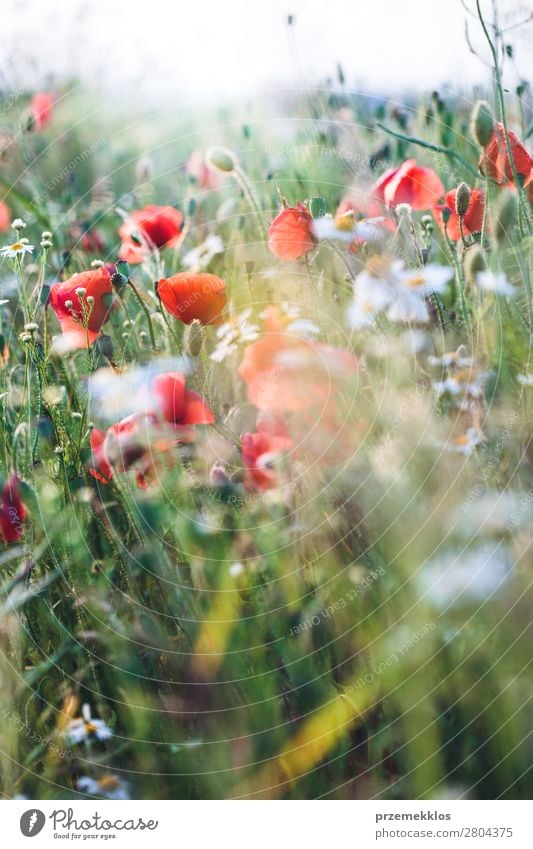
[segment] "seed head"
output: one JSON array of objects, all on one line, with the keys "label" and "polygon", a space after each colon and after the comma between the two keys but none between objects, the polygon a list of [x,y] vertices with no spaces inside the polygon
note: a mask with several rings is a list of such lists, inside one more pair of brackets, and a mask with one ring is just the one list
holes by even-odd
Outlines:
[{"label": "seed head", "polygon": [[472,115],[471,128],[471,134],[474,140],[483,148],[488,144],[492,134],[494,126],[494,120],[490,106],[485,100],[479,100],[475,105]]},{"label": "seed head", "polygon": [[457,215],[461,218],[465,215],[469,208],[471,193],[471,189],[465,182],[461,182],[457,188],[456,193],[455,203]]}]

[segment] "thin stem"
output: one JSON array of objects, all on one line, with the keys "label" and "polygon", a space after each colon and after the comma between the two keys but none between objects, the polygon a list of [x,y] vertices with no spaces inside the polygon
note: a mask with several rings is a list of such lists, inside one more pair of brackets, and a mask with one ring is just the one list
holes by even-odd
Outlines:
[{"label": "thin stem", "polygon": [[157,349],[153,327],[150,313],[139,292],[132,280],[128,278],[127,284],[133,292],[145,316],[147,322],[150,338],[152,350],[155,355],[157,353]]},{"label": "thin stem", "polygon": [[480,7],[480,0],[476,0],[476,6],[478,15],[481,25],[493,57],[495,83],[501,120],[503,125],[505,142],[508,159],[512,170],[513,178],[519,197],[520,205],[524,213],[524,219],[526,220],[529,232],[530,234],[533,230],[529,216],[529,212],[526,199],[523,192],[523,188],[519,180],[512,152],[507,121],[501,74],[496,47],[490,35]]},{"label": "thin stem", "polygon": [[443,154],[460,162],[467,171],[476,178],[479,176],[477,172],[457,151],[437,144],[425,141],[416,137],[397,132],[389,128],[380,122],[376,122],[376,125],[385,132],[394,137],[407,142],[415,144],[420,146]]}]

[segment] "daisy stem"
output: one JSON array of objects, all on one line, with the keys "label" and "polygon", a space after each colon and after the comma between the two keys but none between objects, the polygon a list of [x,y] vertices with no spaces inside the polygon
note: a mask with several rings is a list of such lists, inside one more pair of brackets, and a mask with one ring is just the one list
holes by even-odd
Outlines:
[{"label": "daisy stem", "polygon": [[149,311],[133,281],[129,277],[127,284],[133,292],[145,316],[147,322],[150,338],[152,350],[155,355],[157,353],[157,349],[151,316]]}]

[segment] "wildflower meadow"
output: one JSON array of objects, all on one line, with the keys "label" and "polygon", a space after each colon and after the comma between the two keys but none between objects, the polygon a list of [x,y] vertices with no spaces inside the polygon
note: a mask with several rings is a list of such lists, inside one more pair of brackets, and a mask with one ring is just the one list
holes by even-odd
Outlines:
[{"label": "wildflower meadow", "polygon": [[127,116],[76,84],[3,92],[0,144],[0,787],[4,799],[81,800],[171,799],[356,800],[528,799],[531,792],[531,533],[533,510],[533,112],[529,80],[508,85],[514,35],[473,1],[470,19],[488,65],[485,89],[421,91],[416,98],[366,96],[350,88],[342,68],[325,84],[270,94],[247,105]]}]

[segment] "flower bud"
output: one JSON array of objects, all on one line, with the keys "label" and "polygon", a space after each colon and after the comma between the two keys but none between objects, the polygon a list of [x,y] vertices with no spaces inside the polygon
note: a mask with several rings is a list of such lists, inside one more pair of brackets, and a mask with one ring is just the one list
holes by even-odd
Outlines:
[{"label": "flower bud", "polygon": [[308,205],[309,210],[313,218],[316,219],[324,216],[327,211],[327,207],[325,199],[317,196],[310,199]]},{"label": "flower bud", "polygon": [[507,190],[501,196],[496,209],[493,219],[493,238],[497,245],[500,246],[510,239],[517,217],[518,212],[516,194]]},{"label": "flower bud", "polygon": [[185,335],[185,352],[193,357],[197,357],[201,351],[203,343],[203,329],[201,323],[198,319],[194,319],[188,327],[187,327]]},{"label": "flower bud", "polygon": [[108,359],[112,359],[114,352],[114,346],[112,338],[108,335],[102,334],[96,339],[96,348],[99,353],[104,356]]},{"label": "flower bud", "polygon": [[110,281],[112,285],[116,290],[120,292],[124,287],[127,283],[128,278],[124,275],[118,272],[111,276]]},{"label": "flower bud", "polygon": [[471,285],[475,285],[476,281],[476,277],[479,272],[486,270],[486,262],[482,251],[479,245],[475,244],[466,251],[464,266],[465,280]]},{"label": "flower bud", "polygon": [[465,182],[461,182],[456,191],[455,203],[457,215],[462,219],[468,210],[470,202],[471,192],[470,187]]},{"label": "flower bud", "polygon": [[471,131],[472,136],[479,145],[484,148],[488,143],[491,137],[494,127],[494,120],[490,106],[485,100],[481,100],[476,103],[472,114]]},{"label": "flower bud", "polygon": [[130,276],[130,268],[128,262],[124,260],[118,260],[115,264],[115,271],[120,274],[127,278],[131,277]]},{"label": "flower bud", "polygon": [[232,173],[238,166],[238,161],[234,153],[226,147],[212,147],[207,151],[205,159],[208,167],[212,170],[224,173]]}]

